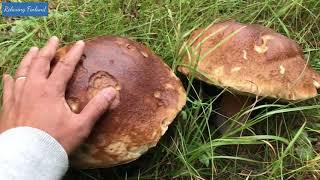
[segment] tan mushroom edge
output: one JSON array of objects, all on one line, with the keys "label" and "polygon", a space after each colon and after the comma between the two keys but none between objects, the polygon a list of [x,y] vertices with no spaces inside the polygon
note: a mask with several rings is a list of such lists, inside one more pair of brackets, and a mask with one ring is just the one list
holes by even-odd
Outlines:
[{"label": "tan mushroom edge", "polygon": [[[160,129],[155,131],[153,135],[154,137],[154,143],[145,144],[140,146],[130,146],[130,138],[124,137],[122,141],[118,141],[108,145],[105,149],[105,153],[110,156],[110,161],[102,161],[96,158],[94,158],[89,154],[85,153],[82,151],[78,151],[71,161],[73,167],[81,169],[107,168],[124,164],[137,160],[140,156],[147,152],[150,148],[155,147],[160,139],[165,133],[167,131],[168,127],[173,121],[178,114],[184,106],[186,102],[186,96],[184,88],[179,88],[179,100],[176,109],[168,109],[167,113],[167,117],[161,122]],[[95,167],[89,166],[87,164],[103,164],[105,165]],[[87,148],[93,149],[90,147],[84,143],[82,149]],[[84,162],[82,159],[85,159],[85,164]]]},{"label": "tan mushroom edge", "polygon": [[[150,148],[156,146],[158,142],[162,135],[164,135],[168,128],[168,127],[182,109],[186,103],[186,93],[184,88],[180,80],[169,67],[169,66],[162,61],[164,68],[168,69],[168,78],[172,78],[175,82],[175,87],[169,83],[163,85],[166,90],[171,92],[177,92],[177,100],[175,104],[156,113],[155,117],[164,117],[164,118],[159,125],[158,129],[154,129],[152,136],[153,137],[148,137],[149,142],[145,144],[132,144],[131,141],[132,141],[130,136],[122,136],[118,138],[115,142],[109,144],[104,148],[104,152],[103,159],[96,158],[96,153],[101,153],[101,149],[96,149],[91,143],[87,144],[86,142],[74,153],[70,160],[73,167],[81,169],[102,168],[110,167],[127,163],[136,160]],[[64,56],[71,47],[72,43],[61,48],[57,51],[55,59],[59,60],[63,59]],[[78,109],[77,103],[73,103],[72,99],[67,99],[70,108],[75,112],[79,112]],[[112,86],[114,86],[118,91],[118,96],[121,91],[121,87],[117,83],[116,81],[111,81]],[[152,52],[146,49],[146,52],[142,53],[143,56],[148,57]],[[160,98],[162,92],[154,92],[154,98]],[[116,107],[120,100],[116,100],[111,107]],[[84,42],[91,41],[91,39],[86,41]],[[123,40],[121,37],[119,41]],[[149,140],[153,139],[151,143]],[[99,77],[102,74],[98,74]],[[153,60],[157,60],[156,58]]]},{"label": "tan mushroom edge", "polygon": [[[320,89],[320,75],[308,65],[303,56],[302,50],[295,42],[284,36],[279,34],[268,28],[258,25],[248,25],[239,23],[231,21],[214,24],[211,27],[194,31],[187,42],[188,46],[182,48],[188,48],[188,55],[182,54],[182,63],[177,69],[185,75],[194,76],[198,79],[219,87],[226,88],[239,94],[243,94],[253,96],[271,97],[286,101],[304,100],[314,97],[318,95],[317,89]],[[228,40],[222,43],[218,47],[215,45],[225,40],[231,34],[238,30],[240,30]],[[218,32],[221,28],[225,28],[222,32]],[[217,48],[211,52],[212,47]]]}]

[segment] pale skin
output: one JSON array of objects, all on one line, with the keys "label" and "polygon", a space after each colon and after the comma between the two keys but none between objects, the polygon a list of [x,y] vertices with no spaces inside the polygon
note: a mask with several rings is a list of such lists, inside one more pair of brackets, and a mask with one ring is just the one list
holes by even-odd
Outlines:
[{"label": "pale skin", "polygon": [[50,63],[54,56],[59,45],[59,41],[57,37],[52,37],[43,48],[32,47],[22,60],[18,68],[14,77],[7,74],[3,75],[4,88],[3,89],[3,104],[0,119],[0,133],[11,128],[22,126],[26,126],[40,129],[46,132],[56,139],[64,148],[69,155],[89,135],[92,128],[97,120],[108,108],[115,97],[116,91],[113,87],[104,89],[93,98],[78,115],[72,112],[66,102],[65,96],[66,86],[74,71],[75,67],[83,53],[85,43],[79,40],[71,49],[63,60],[58,62],[54,69],[50,69]]}]

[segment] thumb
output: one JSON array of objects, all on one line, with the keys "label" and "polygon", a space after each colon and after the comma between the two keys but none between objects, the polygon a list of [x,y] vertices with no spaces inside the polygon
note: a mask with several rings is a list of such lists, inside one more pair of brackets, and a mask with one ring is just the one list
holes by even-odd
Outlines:
[{"label": "thumb", "polygon": [[84,108],[79,115],[82,117],[80,118],[87,122],[83,122],[86,123],[87,123],[92,127],[98,119],[108,108],[115,98],[116,94],[116,90],[114,88],[110,87],[109,87],[102,90],[93,98],[90,101]]}]

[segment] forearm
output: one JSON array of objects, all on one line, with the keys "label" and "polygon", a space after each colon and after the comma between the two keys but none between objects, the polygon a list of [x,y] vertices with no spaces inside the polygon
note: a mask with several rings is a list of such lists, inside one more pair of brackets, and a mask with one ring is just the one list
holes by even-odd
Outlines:
[{"label": "forearm", "polygon": [[20,180],[60,180],[67,170],[68,166],[68,156],[63,148],[55,139],[45,132],[38,129],[27,127],[20,127],[16,128],[10,129],[0,134],[0,179]]}]

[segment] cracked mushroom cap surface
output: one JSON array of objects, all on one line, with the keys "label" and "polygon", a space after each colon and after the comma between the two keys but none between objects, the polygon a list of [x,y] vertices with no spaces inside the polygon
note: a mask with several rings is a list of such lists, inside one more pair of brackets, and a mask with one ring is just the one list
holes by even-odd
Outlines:
[{"label": "cracked mushroom cap surface", "polygon": [[191,35],[185,47],[188,49],[183,56],[182,65],[177,69],[184,74],[193,74],[197,78],[211,84],[221,87],[230,89],[237,92],[254,95],[277,98],[285,100],[302,100],[314,97],[318,94],[316,90],[320,88],[320,75],[310,67],[304,57],[303,53],[298,44],[286,37],[270,29],[260,25],[253,25],[243,24],[232,21],[228,21],[207,26],[207,28],[195,30]]},{"label": "cracked mushroom cap surface", "polygon": [[[74,152],[70,158],[72,166],[83,169],[108,167],[126,163],[135,160],[150,148],[156,145],[160,138],[166,131],[169,125],[174,119],[178,113],[186,103],[186,94],[181,82],[166,64],[157,56],[147,48],[140,44],[126,38],[110,36],[103,36],[85,41],[84,55],[77,66],[72,78],[68,85],[66,93],[66,99],[72,111],[79,113],[93,96],[94,97],[101,89],[111,86],[115,88],[118,93],[109,110],[100,119],[93,129],[89,137],[81,146],[78,150]],[[62,59],[71,46],[71,44],[59,49],[53,64]]]}]

